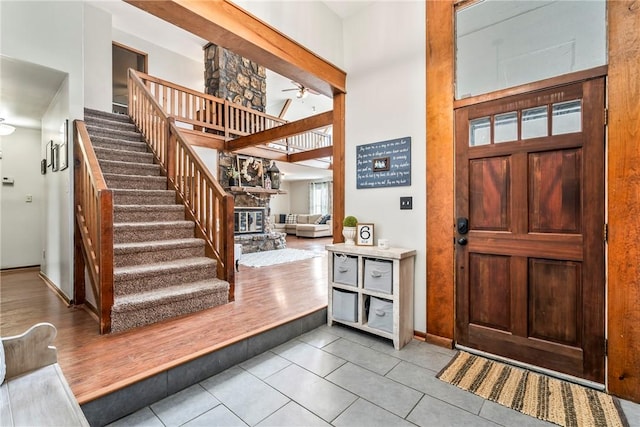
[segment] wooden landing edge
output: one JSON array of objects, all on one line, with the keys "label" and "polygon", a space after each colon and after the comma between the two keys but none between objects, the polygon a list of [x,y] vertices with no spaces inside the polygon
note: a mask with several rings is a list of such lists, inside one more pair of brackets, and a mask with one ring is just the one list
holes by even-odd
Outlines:
[{"label": "wooden landing edge", "polygon": [[61,289],[56,286],[42,271],[38,271],[38,275],[43,281],[58,298],[63,301],[67,308],[71,307],[73,304],[71,300],[61,291]]},{"label": "wooden landing edge", "polygon": [[310,309],[304,312],[293,315],[278,322],[271,323],[253,331],[240,335],[234,337],[185,356],[157,366],[123,380],[113,383],[108,386],[82,394],[75,396],[79,404],[83,405],[112,393],[133,384],[192,361],[213,352],[217,351],[241,341],[307,316],[319,311],[327,308],[327,305],[323,305],[314,309]]}]

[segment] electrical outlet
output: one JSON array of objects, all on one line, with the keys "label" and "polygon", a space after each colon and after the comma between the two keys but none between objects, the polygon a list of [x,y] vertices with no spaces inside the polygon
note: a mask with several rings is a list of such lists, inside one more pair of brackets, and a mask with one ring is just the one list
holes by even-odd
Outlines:
[{"label": "electrical outlet", "polygon": [[412,197],[410,196],[406,197],[400,197],[400,209],[403,210],[411,210],[412,208]]}]

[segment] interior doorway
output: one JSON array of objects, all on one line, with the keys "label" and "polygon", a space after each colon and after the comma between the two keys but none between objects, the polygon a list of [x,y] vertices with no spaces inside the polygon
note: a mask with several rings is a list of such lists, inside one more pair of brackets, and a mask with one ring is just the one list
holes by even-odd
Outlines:
[{"label": "interior doorway", "polygon": [[460,345],[604,384],[605,361],[604,296],[604,135],[605,79],[601,77],[584,81],[462,107],[455,111],[456,167],[456,342]]},{"label": "interior doorway", "polygon": [[114,42],[112,46],[112,112],[122,114],[127,114],[128,104],[127,75],[128,69],[131,68],[142,72],[147,73],[148,63],[148,55],[145,53],[118,43]]}]

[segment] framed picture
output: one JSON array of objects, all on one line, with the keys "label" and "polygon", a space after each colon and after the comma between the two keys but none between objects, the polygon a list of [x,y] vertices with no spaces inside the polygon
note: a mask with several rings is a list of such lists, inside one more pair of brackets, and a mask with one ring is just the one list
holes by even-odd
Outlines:
[{"label": "framed picture", "polygon": [[68,168],[68,145],[69,141],[68,134],[68,118],[61,127],[62,141],[60,145],[59,152],[59,169],[60,171],[64,170]]},{"label": "framed picture", "polygon": [[389,171],[390,169],[390,157],[382,157],[380,158],[374,158],[372,162],[372,171],[374,172],[378,172]]},{"label": "framed picture", "polygon": [[356,244],[364,246],[373,246],[374,238],[374,224],[370,223],[357,223],[356,228]]},{"label": "framed picture", "polygon": [[59,170],[60,158],[59,159],[60,153],[60,145],[58,144],[54,144],[52,150],[52,171],[57,171]]},{"label": "framed picture", "polygon": [[45,153],[46,163],[47,167],[52,166],[53,152],[53,140],[50,140],[47,144],[45,148]]},{"label": "framed picture", "polygon": [[237,169],[240,174],[240,185],[248,187],[264,187],[264,167],[261,159],[248,156],[237,155]]}]

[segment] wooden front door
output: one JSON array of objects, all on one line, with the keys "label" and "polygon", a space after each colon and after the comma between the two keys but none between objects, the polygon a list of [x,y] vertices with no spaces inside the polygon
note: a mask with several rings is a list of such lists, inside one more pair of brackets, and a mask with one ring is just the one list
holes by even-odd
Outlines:
[{"label": "wooden front door", "polygon": [[528,94],[509,97],[457,109],[455,113],[456,147],[456,340],[461,345],[597,382],[604,382],[604,120],[604,77]]}]

